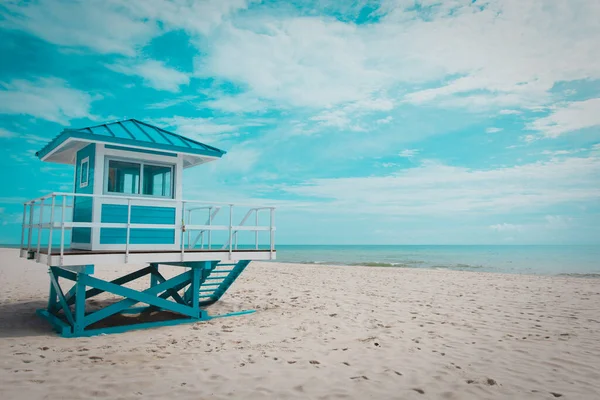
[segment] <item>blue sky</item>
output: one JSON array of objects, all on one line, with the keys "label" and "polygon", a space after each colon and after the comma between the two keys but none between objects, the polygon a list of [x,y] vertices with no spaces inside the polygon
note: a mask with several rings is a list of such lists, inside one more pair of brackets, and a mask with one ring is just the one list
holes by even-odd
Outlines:
[{"label": "blue sky", "polygon": [[217,162],[185,171],[185,198],[277,204],[278,243],[322,244],[539,244],[600,243],[600,3],[587,1],[355,1],[125,1],[4,1],[0,7],[0,164],[4,183],[0,189],[0,243],[19,242],[21,202],[54,191],[72,191],[72,168],[38,161],[33,154],[65,127],[82,127],[115,119],[137,118],[229,151]]}]

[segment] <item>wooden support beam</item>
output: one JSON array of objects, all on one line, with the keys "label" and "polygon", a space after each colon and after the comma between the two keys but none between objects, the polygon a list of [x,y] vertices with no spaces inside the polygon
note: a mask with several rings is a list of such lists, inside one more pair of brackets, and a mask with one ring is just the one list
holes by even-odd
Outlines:
[{"label": "wooden support beam", "polygon": [[[122,285],[129,282],[140,278],[151,273],[152,271],[151,267],[147,267],[140,270],[131,273],[124,276],[111,281],[109,282],[118,285]],[[104,291],[97,288],[93,288],[86,292],[86,299],[88,299],[104,292]],[[67,298],[68,304],[72,304],[76,301],[72,295]]]},{"label": "wooden support beam", "polygon": [[49,273],[50,279],[53,286],[57,295],[62,308],[67,319],[71,326],[74,326],[74,320],[70,309],[65,299],[61,288],[54,274],[52,268]]},{"label": "wooden support beam", "polygon": [[80,276],[84,279],[86,285],[121,296],[125,297],[125,299],[111,305],[86,316],[85,321],[85,327],[121,311],[139,302],[145,303],[151,305],[170,311],[193,317],[195,313],[191,307],[169,301],[155,295],[161,292],[173,287],[178,284],[186,282],[189,284],[192,272],[188,271],[155,286],[147,289],[141,292],[92,277],[85,275]]},{"label": "wooden support beam", "polygon": [[[158,270],[156,264],[151,264],[152,271],[151,272],[151,279],[154,278],[156,282],[152,283],[151,281],[151,287],[157,286],[158,283],[162,283],[166,281],[166,280]],[[178,293],[177,291],[172,288],[167,289],[170,295],[177,303],[182,304],[188,304],[184,300]]]}]

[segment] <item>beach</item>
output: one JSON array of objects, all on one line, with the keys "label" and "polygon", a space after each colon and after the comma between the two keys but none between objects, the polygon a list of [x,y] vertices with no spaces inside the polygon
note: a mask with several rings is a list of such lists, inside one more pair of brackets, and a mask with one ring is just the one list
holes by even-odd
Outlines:
[{"label": "beach", "polygon": [[[600,399],[600,280],[559,276],[522,275],[409,268],[314,265],[253,261],[223,298],[207,310],[212,314],[254,309],[254,314],[161,328],[85,338],[62,339],[46,323],[35,315],[35,309],[45,307],[49,281],[45,266],[19,258],[16,249],[0,249],[0,399],[91,398],[152,398],[333,399]],[[96,266],[96,275],[108,280],[140,267],[135,265]]]}]

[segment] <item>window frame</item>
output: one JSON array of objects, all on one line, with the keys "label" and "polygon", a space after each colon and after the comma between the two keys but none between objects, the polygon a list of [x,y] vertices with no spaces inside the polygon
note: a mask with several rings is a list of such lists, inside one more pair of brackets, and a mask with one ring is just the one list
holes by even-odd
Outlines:
[{"label": "window frame", "polygon": [[[90,163],[89,156],[84,158],[80,161],[79,178],[79,189],[88,187],[89,183],[90,169]],[[83,168],[84,164],[87,164],[87,167],[85,177],[85,182],[84,179]]]},{"label": "window frame", "polygon": [[[112,196],[137,197],[151,198],[172,199],[174,198],[175,179],[175,164],[161,162],[159,161],[152,161],[113,156],[105,156],[104,171],[103,194]],[[133,163],[140,166],[140,173],[138,193],[126,193],[112,192],[108,191],[109,165],[111,161],[117,161]],[[147,195],[143,194],[144,172],[144,166],[146,165],[164,167],[170,168],[171,174],[171,180],[169,189],[170,194],[166,196],[158,195]]]}]

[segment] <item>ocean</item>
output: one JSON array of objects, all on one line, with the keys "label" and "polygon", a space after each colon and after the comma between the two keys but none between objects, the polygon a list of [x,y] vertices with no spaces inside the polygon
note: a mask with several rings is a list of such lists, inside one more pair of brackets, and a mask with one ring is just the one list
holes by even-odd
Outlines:
[{"label": "ocean", "polygon": [[[365,266],[382,267],[441,269],[468,271],[478,271],[517,274],[534,274],[600,278],[600,246],[596,245],[389,245],[281,245],[276,245],[278,262],[287,262],[307,264],[361,265]],[[239,245],[239,249],[255,247],[250,245]],[[18,245],[0,245],[0,247],[18,247]],[[219,244],[214,248],[221,248]]]},{"label": "ocean", "polygon": [[527,245],[379,245],[277,245],[277,261],[314,264],[360,265],[388,267],[442,269],[520,274],[558,275],[600,278],[600,246],[586,245],[573,246]]}]

